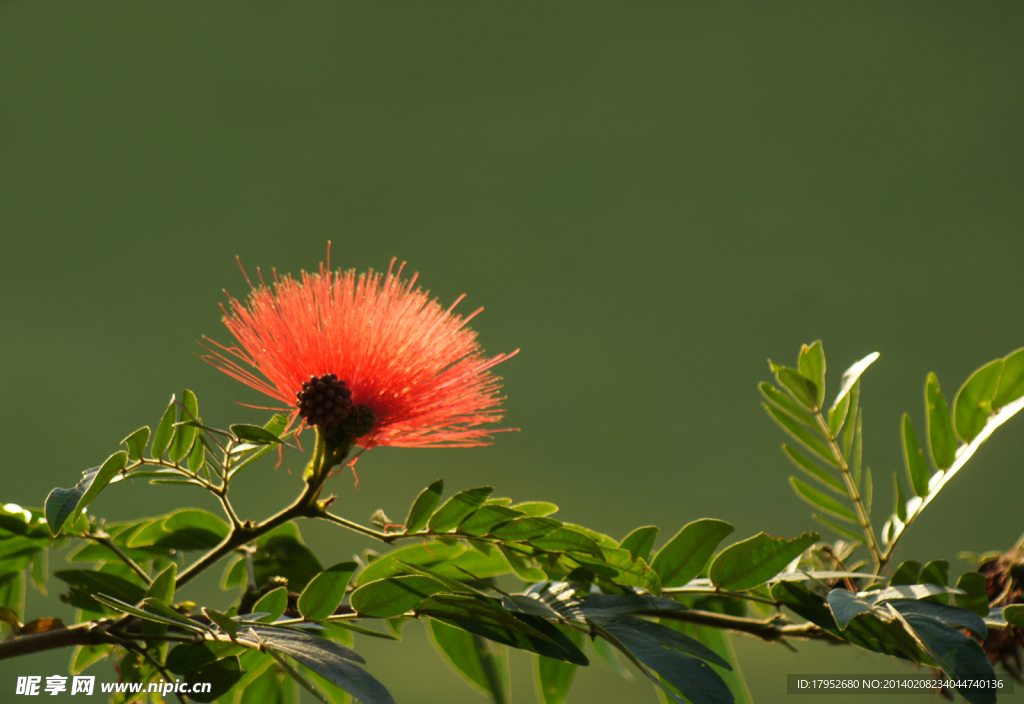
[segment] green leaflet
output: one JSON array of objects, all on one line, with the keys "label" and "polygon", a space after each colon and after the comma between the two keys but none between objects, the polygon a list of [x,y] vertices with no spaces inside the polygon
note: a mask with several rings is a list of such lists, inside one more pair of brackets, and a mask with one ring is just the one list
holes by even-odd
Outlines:
[{"label": "green leaflet", "polygon": [[821,538],[817,533],[806,533],[792,540],[776,539],[765,533],[764,532],[726,548],[712,562],[708,573],[712,583],[717,587],[735,591],[751,589],[764,583],[777,574],[792,560]]},{"label": "green leaflet", "polygon": [[324,619],[333,614],[344,598],[350,577],[357,567],[356,562],[344,562],[335,565],[323,571],[313,578],[305,588],[298,599],[298,609],[305,618],[315,621]]},{"label": "green leaflet", "polygon": [[685,525],[657,554],[650,566],[659,574],[663,587],[672,587],[683,586],[698,575],[702,570],[718,545],[723,539],[734,531],[734,527],[729,523],[715,519],[700,519]]}]

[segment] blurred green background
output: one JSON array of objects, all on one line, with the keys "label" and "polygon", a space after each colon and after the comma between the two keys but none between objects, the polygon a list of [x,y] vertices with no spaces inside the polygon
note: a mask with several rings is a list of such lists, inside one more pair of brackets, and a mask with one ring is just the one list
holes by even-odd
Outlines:
[{"label": "blurred green background", "polygon": [[[261,397],[196,358],[202,334],[226,342],[217,303],[248,290],[235,262],[292,272],[315,268],[333,239],[332,261],[344,267],[385,268],[393,255],[406,261],[443,303],[468,292],[464,310],[487,307],[474,323],[488,352],[524,350],[503,366],[510,433],[490,447],[465,450],[376,450],[361,459],[359,491],[347,475],[334,480],[339,512],[363,521],[377,508],[399,517],[422,486],[441,476],[452,490],[490,483],[499,495],[559,502],[562,517],[620,537],[639,524],[660,524],[665,539],[691,519],[712,515],[735,523],[738,539],[762,530],[789,537],[816,525],[787,485],[781,434],[759,407],[756,383],[768,377],[767,357],[793,364],[799,343],[824,339],[833,394],[841,369],[874,349],[883,355],[864,379],[866,460],[881,478],[902,467],[897,419],[907,409],[923,432],[922,390],[926,372],[936,371],[949,399],[974,367],[1023,345],[1024,153],[1024,9],[1018,4],[488,3],[24,2],[0,2],[0,331],[0,427],[4,427],[3,501],[39,506],[52,486],[69,486],[139,425],[156,423],[172,391],[196,390],[205,419],[219,425],[266,417],[234,402],[262,403]],[[1021,534],[1023,420],[1000,430],[907,536],[901,555],[955,561],[959,550],[1007,549]],[[736,637],[742,666],[757,702],[786,702],[785,673],[901,672],[904,666],[849,649],[803,644],[800,653]],[[371,669],[403,703],[483,702],[442,665],[415,624],[402,644],[360,641]],[[112,486],[91,509],[114,520],[191,504],[215,507],[196,491],[138,484]],[[237,486],[242,514],[261,518],[299,488],[300,478],[268,463]],[[570,702],[654,702],[653,688],[596,666],[581,672]],[[67,651],[0,663],[0,699],[9,700],[17,674],[66,674]],[[371,545],[334,527],[304,524],[305,535],[328,565]],[[30,593],[30,614],[71,616],[52,577],[48,599]],[[513,658],[515,704],[533,701],[528,657]],[[185,595],[227,606],[212,574]],[[892,490],[880,478],[875,515],[881,523]]]}]

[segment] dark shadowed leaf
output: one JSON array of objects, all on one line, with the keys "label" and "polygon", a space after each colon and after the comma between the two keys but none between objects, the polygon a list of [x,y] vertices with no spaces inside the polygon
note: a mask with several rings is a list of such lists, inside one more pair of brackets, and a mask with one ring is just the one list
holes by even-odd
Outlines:
[{"label": "dark shadowed leaf", "polygon": [[645,526],[634,530],[621,541],[620,547],[629,551],[634,559],[638,559],[649,560],[652,548],[659,531],[658,526]]},{"label": "dark shadowed leaf", "polygon": [[910,585],[917,584],[921,569],[921,562],[914,560],[906,560],[898,566],[890,580],[890,586]]},{"label": "dark shadowed leaf", "polygon": [[894,472],[894,504],[895,502],[894,512],[898,519],[905,523],[907,519],[907,510],[906,506],[907,500],[897,473]]},{"label": "dark shadowed leaf", "polygon": [[72,515],[86,508],[127,464],[128,456],[127,452],[121,451],[110,456],[102,466],[85,471],[82,478],[75,487],[68,489],[57,488],[51,491],[45,502],[45,514],[51,535],[57,536]]},{"label": "dark shadowed leaf", "polygon": [[850,509],[844,506],[834,498],[815,489],[796,477],[791,476],[789,480],[793,489],[798,496],[812,506],[832,515],[854,523],[859,523],[856,514]]},{"label": "dark shadowed leaf", "polygon": [[1002,612],[1003,617],[1007,623],[1015,626],[1018,628],[1024,629],[1024,604],[1012,604],[1004,608]]},{"label": "dark shadowed leaf", "polygon": [[228,656],[208,665],[199,670],[186,673],[183,680],[190,685],[197,683],[209,683],[211,687],[209,692],[203,693],[190,693],[189,698],[199,702],[213,702],[228,692],[243,675],[238,656]]},{"label": "dark shadowed leaf", "polygon": [[1003,360],[994,360],[974,372],[957,393],[954,403],[954,424],[957,435],[966,442],[970,442],[982,429],[993,411],[992,402],[997,392],[1004,363]]},{"label": "dark shadowed leaf", "polygon": [[200,669],[221,659],[244,651],[244,647],[230,642],[209,641],[202,643],[183,643],[175,646],[169,653],[165,663],[168,670],[179,675]]},{"label": "dark shadowed leaf", "polygon": [[[575,675],[578,665],[538,655],[536,673],[536,683],[538,691],[538,700],[544,704],[564,704]],[[562,632],[578,647],[582,646],[584,635],[577,630],[566,628],[561,628]]]},{"label": "dark shadowed leaf", "polygon": [[925,387],[925,403],[927,414],[927,430],[929,447],[933,463],[937,469],[944,470],[952,466],[955,460],[955,455],[958,443],[953,431],[951,415],[935,374],[929,372]]},{"label": "dark shadowed leaf", "polygon": [[357,567],[356,562],[344,562],[333,566],[322,572],[312,579],[302,592],[298,600],[298,608],[301,614],[306,618],[314,621],[323,619],[333,614],[344,598],[350,577]]},{"label": "dark shadowed leaf", "polygon": [[751,589],[765,582],[783,570],[787,564],[820,539],[817,533],[806,533],[792,540],[776,539],[763,532],[746,540],[728,547],[719,554],[711,564],[708,573],[712,583],[721,589],[740,590]]},{"label": "dark shadowed leaf", "polygon": [[426,526],[429,519],[439,504],[444,489],[444,481],[439,479],[423,490],[418,496],[410,508],[405,527],[407,532],[412,533],[419,531]]},{"label": "dark shadowed leaf", "polygon": [[676,587],[686,584],[700,573],[718,545],[723,539],[734,531],[734,527],[729,523],[715,519],[699,519],[684,526],[657,554],[652,563],[652,568],[659,574],[663,587]]},{"label": "dark shadowed leaf", "polygon": [[[645,668],[655,671],[694,704],[733,704],[734,697],[723,680],[707,662],[676,649],[676,643],[663,636],[666,631],[679,636],[683,635],[664,626],[627,616],[617,616],[611,618],[591,621],[601,636],[609,640],[640,667],[643,673],[663,687]],[[674,700],[682,702],[676,695],[672,694]],[[655,627],[660,630],[655,631],[649,627]]]},{"label": "dark shadowed leaf", "polygon": [[[175,591],[175,581],[177,573],[177,564],[172,562],[153,580],[147,591],[147,598],[158,600],[168,605],[172,605]],[[163,635],[167,631],[166,624],[143,622],[143,634],[152,635]]]},{"label": "dark shadowed leaf", "polygon": [[[994,671],[987,657],[979,644],[959,631],[927,617],[909,613],[903,619],[905,623],[948,677],[952,679],[964,678],[995,677]],[[997,697],[994,689],[980,688],[963,688],[957,690],[971,704],[995,704]]]},{"label": "dark shadowed leaf", "polygon": [[434,619],[428,619],[428,628],[432,641],[438,650],[453,668],[472,686],[497,704],[505,704],[510,700],[509,688],[508,657],[506,648],[488,641],[476,635]]},{"label": "dark shadowed leaf", "polygon": [[958,579],[956,587],[966,593],[961,595],[955,595],[955,602],[958,607],[970,610],[984,617],[988,615],[989,609],[989,602],[987,592],[987,580],[984,575],[977,572],[966,572]]},{"label": "dark shadowed leaf", "polygon": [[934,584],[942,586],[948,585],[949,573],[949,563],[945,560],[933,560],[924,565],[920,573],[918,581],[922,584]]},{"label": "dark shadowed leaf", "polygon": [[455,528],[480,507],[493,491],[493,487],[480,487],[457,493],[446,501],[433,515],[429,520],[428,525],[432,532],[443,533]]},{"label": "dark shadowed leaf", "polygon": [[336,642],[308,634],[301,631],[254,623],[239,629],[239,641],[251,647],[266,647],[290,657],[335,685],[348,692],[365,704],[393,704],[393,699],[383,686],[363,669],[348,661],[365,662],[358,654]]},{"label": "dark shadowed leaf", "polygon": [[980,638],[984,638],[987,633],[987,627],[982,617],[972,611],[929,601],[914,599],[892,599],[881,603],[890,605],[904,615],[914,614],[931,618],[952,627],[966,629],[972,632]]},{"label": "dark shadowed leaf", "polygon": [[539,617],[527,614],[518,614],[513,617],[500,609],[489,609],[470,598],[446,596],[439,602],[432,601],[424,605],[423,613],[448,624],[502,644],[549,657],[585,666],[589,662],[581,650],[554,625]]},{"label": "dark shadowed leaf", "polygon": [[928,492],[928,485],[929,473],[924,454],[912,425],[909,415],[904,413],[902,419],[902,443],[905,466],[912,489],[917,496],[925,496]]},{"label": "dark shadowed leaf", "polygon": [[103,594],[113,597],[129,604],[136,604],[145,597],[145,588],[124,578],[105,572],[93,570],[65,570],[54,572],[56,577],[78,589],[88,594]]}]

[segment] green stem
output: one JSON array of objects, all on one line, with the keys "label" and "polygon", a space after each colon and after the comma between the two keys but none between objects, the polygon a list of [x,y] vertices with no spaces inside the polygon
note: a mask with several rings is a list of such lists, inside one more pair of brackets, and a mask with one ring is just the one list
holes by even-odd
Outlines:
[{"label": "green stem", "polygon": [[231,552],[295,518],[310,518],[325,517],[327,502],[319,500],[319,495],[332,467],[342,463],[353,445],[351,441],[331,448],[318,428],[314,454],[305,471],[306,487],[294,503],[263,522],[255,525],[248,521],[235,523],[229,535],[218,545],[182,572],[177,578],[176,589],[180,588]]},{"label": "green stem", "polygon": [[[823,435],[827,440],[831,450],[838,463],[849,495],[854,504],[860,526],[867,540],[868,546],[878,568],[884,564],[884,559],[877,542],[870,519],[857,486],[853,479],[850,467],[846,461],[820,410],[815,413],[815,418]],[[855,418],[847,422],[856,422]]]}]

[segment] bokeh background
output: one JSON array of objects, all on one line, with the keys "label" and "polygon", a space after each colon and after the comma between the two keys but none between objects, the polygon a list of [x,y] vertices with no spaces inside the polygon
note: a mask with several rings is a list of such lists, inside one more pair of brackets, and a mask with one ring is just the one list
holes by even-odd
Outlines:
[{"label": "bokeh background", "polygon": [[[248,290],[235,262],[287,272],[316,268],[332,239],[332,262],[345,267],[386,268],[391,257],[405,259],[442,303],[468,292],[464,311],[486,306],[474,323],[488,352],[523,350],[503,367],[510,433],[490,447],[465,450],[376,450],[361,459],[358,492],[349,475],[333,480],[340,513],[365,521],[377,507],[400,517],[421,487],[441,476],[452,490],[488,483],[501,495],[558,502],[562,517],[621,537],[637,525],[658,524],[666,539],[687,521],[710,515],[734,522],[738,539],[762,530],[789,537],[816,525],[787,485],[781,433],[760,409],[756,383],[768,377],[767,357],[793,364],[799,343],[824,339],[832,390],[845,366],[875,349],[883,354],[864,379],[866,459],[877,475],[876,521],[890,505],[889,472],[902,467],[897,419],[907,409],[923,432],[922,390],[926,372],[936,371],[949,399],[974,367],[1023,345],[1024,7],[1010,3],[514,3],[31,2],[0,1],[0,425],[3,431],[3,501],[39,506],[52,486],[69,486],[139,425],[156,423],[171,393],[191,387],[212,423],[258,422],[267,414],[237,405],[262,398],[197,359],[201,335],[226,340],[217,303]],[[957,552],[1007,549],[1022,533],[1024,420],[1003,427],[908,534],[901,552],[966,568]],[[786,702],[785,673],[901,672],[902,665],[848,649],[802,644],[800,654],[738,636],[735,645],[756,702]],[[401,703],[483,702],[445,667],[414,624],[401,645],[360,641],[370,665]],[[92,507],[112,520],[164,512],[189,503],[214,508],[199,492],[138,484],[111,487]],[[300,478],[268,463],[236,487],[244,516],[266,516],[299,487]],[[654,702],[653,688],[596,666],[581,672],[570,702]],[[0,663],[0,699],[12,701],[16,675],[66,673],[67,651]],[[330,526],[301,527],[327,565],[372,545]],[[30,594],[30,614],[70,617],[52,577],[49,598]],[[534,701],[529,657],[515,655],[514,702]],[[210,574],[185,595],[216,605],[230,602]]]}]

